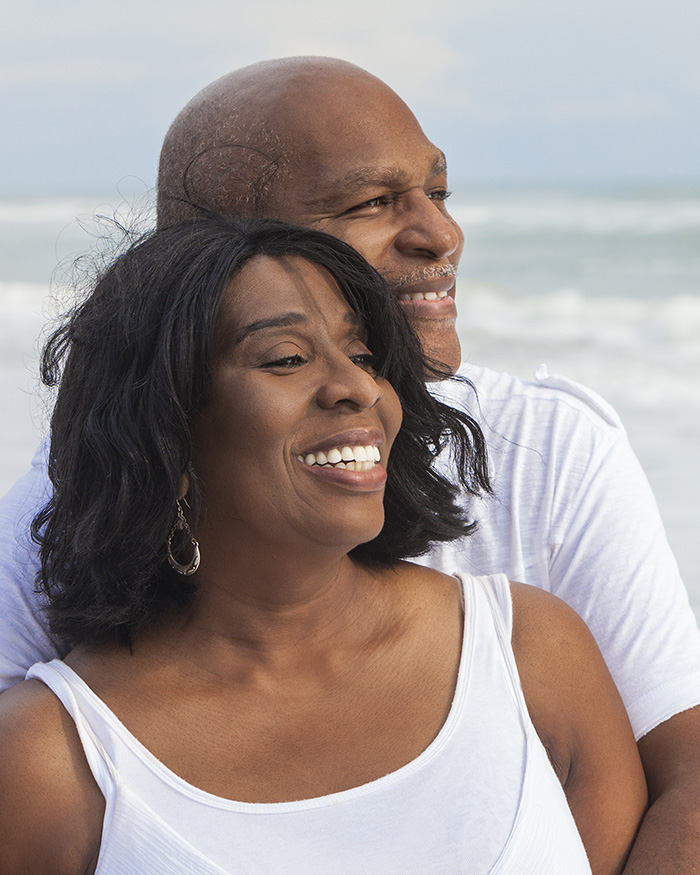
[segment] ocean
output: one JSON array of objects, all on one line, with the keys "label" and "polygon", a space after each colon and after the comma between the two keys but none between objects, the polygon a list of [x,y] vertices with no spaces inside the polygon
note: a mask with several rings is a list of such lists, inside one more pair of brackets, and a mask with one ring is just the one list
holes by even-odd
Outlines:
[{"label": "ocean", "polygon": [[[618,187],[568,186],[541,188],[457,188],[449,206],[465,233],[466,243],[459,277],[459,328],[465,360],[529,378],[539,364],[594,388],[617,408],[654,491],[696,615],[700,616],[700,187]],[[0,198],[0,383],[5,411],[0,420],[0,493],[4,493],[27,468],[47,421],[47,400],[37,387],[38,346],[45,321],[61,308],[75,257],[92,247],[102,248],[112,229],[109,219],[116,213],[128,227],[138,218],[144,227],[150,220],[148,193],[123,203],[118,195]]]}]

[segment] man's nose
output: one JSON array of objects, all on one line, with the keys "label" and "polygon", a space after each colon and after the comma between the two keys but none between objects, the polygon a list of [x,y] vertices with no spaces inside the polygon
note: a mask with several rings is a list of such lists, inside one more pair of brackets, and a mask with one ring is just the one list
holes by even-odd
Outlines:
[{"label": "man's nose", "polygon": [[436,259],[448,258],[456,252],[460,252],[463,245],[463,235],[458,225],[446,211],[442,202],[433,201],[424,193],[415,192],[406,205],[402,217],[403,225],[396,237],[395,245],[403,254],[420,255]]},{"label": "man's nose", "polygon": [[344,355],[339,355],[329,366],[328,371],[316,394],[317,403],[324,409],[330,409],[339,405],[346,405],[355,410],[364,410],[373,407],[381,397],[381,389],[372,373],[357,365],[351,359]]}]

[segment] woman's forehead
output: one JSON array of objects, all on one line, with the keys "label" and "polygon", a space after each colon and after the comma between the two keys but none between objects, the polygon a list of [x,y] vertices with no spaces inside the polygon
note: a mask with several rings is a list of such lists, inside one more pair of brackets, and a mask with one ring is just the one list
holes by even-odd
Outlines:
[{"label": "woman's forehead", "polygon": [[253,332],[271,326],[305,322],[320,325],[346,325],[359,326],[359,319],[341,291],[335,279],[327,269],[303,257],[294,255],[276,256],[259,255],[252,258],[232,278],[224,294],[217,324],[217,332],[226,333],[228,342],[237,343]]}]

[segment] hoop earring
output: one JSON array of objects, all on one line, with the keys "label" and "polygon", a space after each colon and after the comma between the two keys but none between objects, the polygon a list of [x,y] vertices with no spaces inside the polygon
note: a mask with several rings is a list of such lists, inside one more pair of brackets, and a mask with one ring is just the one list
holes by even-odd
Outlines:
[{"label": "hoop earring", "polygon": [[[184,514],[180,501],[178,499],[177,506],[177,516],[167,541],[167,549],[168,561],[172,568],[180,574],[186,576],[194,574],[198,568],[200,563],[200,552],[198,543],[191,531]],[[183,531],[188,536],[193,549],[193,554],[190,562],[186,564],[182,564],[177,561],[172,550],[172,541],[178,531]]]}]

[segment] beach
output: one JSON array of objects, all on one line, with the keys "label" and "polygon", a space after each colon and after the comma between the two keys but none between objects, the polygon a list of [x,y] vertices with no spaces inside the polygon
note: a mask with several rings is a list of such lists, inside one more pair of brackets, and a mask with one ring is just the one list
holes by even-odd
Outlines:
[{"label": "beach", "polygon": [[[466,241],[458,285],[459,328],[465,360],[528,378],[540,364],[596,390],[616,407],[654,491],[696,615],[700,616],[700,261],[700,188],[632,187],[463,188],[457,185],[449,207],[465,232]],[[127,225],[138,215],[146,226],[150,220],[147,194],[122,205],[119,195],[97,195],[0,198],[0,380],[5,413],[0,419],[0,492],[4,493],[26,470],[46,425],[49,397],[37,389],[38,346],[45,323],[68,299],[73,258],[110,235],[110,223],[94,219],[94,214],[112,216],[116,208]]]}]

